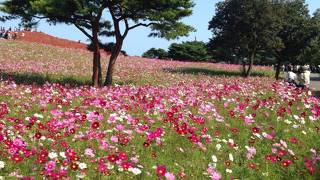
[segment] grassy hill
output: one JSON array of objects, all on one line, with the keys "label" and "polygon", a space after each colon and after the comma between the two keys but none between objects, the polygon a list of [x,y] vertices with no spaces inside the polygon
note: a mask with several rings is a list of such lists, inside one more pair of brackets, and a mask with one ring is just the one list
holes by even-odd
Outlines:
[{"label": "grassy hill", "polygon": [[[87,84],[90,80],[92,55],[89,51],[82,49],[63,48],[49,45],[19,41],[12,41],[0,40],[0,69],[2,73],[13,74],[21,81],[22,76],[28,76],[33,77],[29,80],[36,80],[40,82],[43,80],[49,80],[55,82],[67,83],[70,79],[70,83]],[[207,78],[214,76],[239,76],[241,67],[237,65],[216,64],[208,63],[198,63],[188,62],[168,61],[142,58],[138,57],[130,57],[120,56],[116,64],[115,81],[119,84],[168,84],[175,82],[176,76],[186,80],[192,79]],[[264,76],[271,76],[272,72],[269,67],[255,67],[253,75]],[[108,56],[104,54],[102,57],[102,67],[105,73],[108,60]],[[166,77],[164,82],[164,77]]]}]

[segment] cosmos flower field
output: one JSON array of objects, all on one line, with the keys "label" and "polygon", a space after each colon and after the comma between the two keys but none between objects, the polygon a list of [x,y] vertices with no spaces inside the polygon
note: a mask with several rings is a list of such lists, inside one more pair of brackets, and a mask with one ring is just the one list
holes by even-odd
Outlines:
[{"label": "cosmos flower field", "polygon": [[[0,179],[145,179],[274,179],[320,179],[320,100],[312,96],[309,90],[298,90],[280,81],[276,81],[268,76],[273,73],[269,67],[255,67],[257,76],[245,79],[235,75],[240,67],[234,65],[201,63],[189,63],[143,59],[136,57],[120,57],[115,76],[116,86],[97,89],[86,85],[78,85],[58,84],[65,76],[85,84],[90,78],[91,56],[90,52],[17,42],[0,42],[0,70],[2,78],[0,82]],[[44,82],[40,84],[31,81],[32,77],[43,78]]]}]

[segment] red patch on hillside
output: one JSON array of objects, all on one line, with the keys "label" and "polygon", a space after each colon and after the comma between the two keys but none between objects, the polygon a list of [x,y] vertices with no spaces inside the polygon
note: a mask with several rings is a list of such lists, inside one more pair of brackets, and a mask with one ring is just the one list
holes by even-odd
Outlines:
[{"label": "red patch on hillside", "polygon": [[[87,49],[87,45],[83,43],[73,41],[59,38],[53,36],[40,32],[22,32],[20,33],[19,34],[19,40],[30,42],[38,43],[42,44],[55,46],[65,48],[82,49],[86,50]],[[24,36],[22,36],[22,33],[24,33]]]}]

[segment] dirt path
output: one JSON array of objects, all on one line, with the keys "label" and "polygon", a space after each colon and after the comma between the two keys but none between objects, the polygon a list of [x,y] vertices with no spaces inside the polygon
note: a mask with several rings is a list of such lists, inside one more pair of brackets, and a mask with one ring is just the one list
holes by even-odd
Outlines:
[{"label": "dirt path", "polygon": [[318,74],[312,73],[311,76],[310,81],[311,79],[311,82],[310,87],[316,96],[320,97],[320,74]]}]

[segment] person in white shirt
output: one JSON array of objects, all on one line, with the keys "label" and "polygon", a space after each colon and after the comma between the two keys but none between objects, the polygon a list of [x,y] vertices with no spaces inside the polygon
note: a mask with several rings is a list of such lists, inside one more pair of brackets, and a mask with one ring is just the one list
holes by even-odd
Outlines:
[{"label": "person in white shirt", "polygon": [[287,72],[285,72],[285,81],[291,84],[293,84],[296,78],[296,74],[293,72],[293,68],[290,64],[287,68]]},{"label": "person in white shirt", "polygon": [[303,89],[308,88],[310,84],[310,71],[306,68],[308,67],[303,66],[302,65],[299,69],[296,80],[295,81],[295,82],[298,88],[299,87]]},{"label": "person in white shirt", "polygon": [[305,82],[305,84],[308,88],[310,85],[310,75],[311,73],[308,66],[304,66],[303,68],[304,70],[304,74],[305,78],[304,76]]}]

